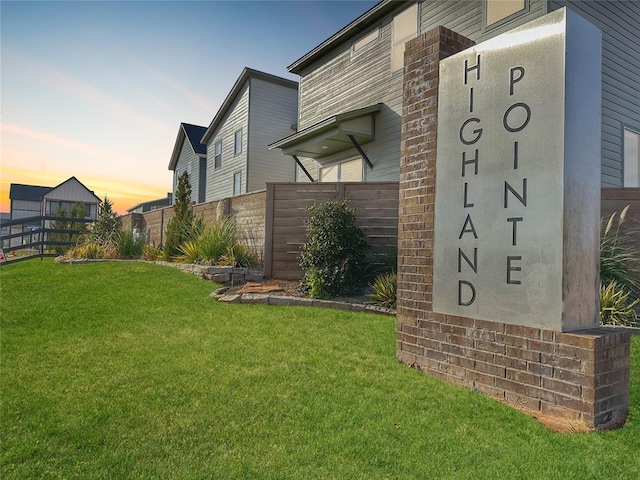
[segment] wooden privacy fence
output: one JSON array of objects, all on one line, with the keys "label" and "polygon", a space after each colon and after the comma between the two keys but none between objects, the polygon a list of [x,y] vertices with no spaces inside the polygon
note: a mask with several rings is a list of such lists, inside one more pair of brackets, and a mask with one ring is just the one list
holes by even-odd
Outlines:
[{"label": "wooden privacy fence", "polygon": [[300,246],[307,241],[304,222],[308,216],[307,208],[315,203],[320,203],[330,200],[348,200],[350,207],[355,208],[357,225],[363,230],[374,254],[384,255],[395,252],[397,245],[398,211],[398,182],[374,183],[279,183],[267,184],[266,199],[266,221],[264,267],[265,276],[278,279],[297,280],[303,276],[298,264]]},{"label": "wooden privacy fence", "polygon": [[[308,215],[307,210],[310,205],[330,200],[347,199],[351,207],[356,209],[357,225],[363,229],[374,254],[384,255],[395,251],[397,247],[398,219],[398,182],[381,182],[377,183],[269,183],[266,190],[192,206],[194,214],[207,220],[216,218],[218,212],[235,217],[244,232],[243,241],[257,253],[263,255],[265,276],[280,279],[297,280],[303,276],[298,264],[300,246],[307,241],[304,223]],[[166,226],[173,213],[172,206],[141,214],[126,215],[124,219],[127,227],[137,226],[140,232],[146,234],[148,243],[163,244]],[[640,221],[640,188],[602,188],[602,216],[608,216],[614,211],[619,211],[630,203],[629,217]]]}]

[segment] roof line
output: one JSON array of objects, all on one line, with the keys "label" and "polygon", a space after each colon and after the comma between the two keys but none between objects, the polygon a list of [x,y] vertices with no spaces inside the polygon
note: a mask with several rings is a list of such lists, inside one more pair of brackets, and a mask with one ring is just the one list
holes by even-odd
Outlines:
[{"label": "roof line", "polygon": [[305,68],[339,44],[353,37],[375,23],[391,11],[403,5],[408,5],[419,2],[416,0],[382,0],[343,28],[287,67],[289,72],[299,74]]},{"label": "roof line", "polygon": [[230,91],[201,139],[201,143],[206,144],[208,140],[222,120],[229,109],[239,94],[245,82],[251,78],[256,78],[287,87],[298,88],[298,82],[280,77],[253,69],[245,67]]}]

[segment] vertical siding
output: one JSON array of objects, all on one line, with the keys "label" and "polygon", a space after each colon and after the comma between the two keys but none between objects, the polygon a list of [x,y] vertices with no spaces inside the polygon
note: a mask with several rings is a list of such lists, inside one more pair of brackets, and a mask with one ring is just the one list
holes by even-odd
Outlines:
[{"label": "vertical siding", "polygon": [[251,78],[250,82],[249,111],[248,152],[247,192],[250,192],[266,188],[266,182],[290,182],[294,180],[294,163],[291,157],[283,156],[280,150],[268,150],[267,146],[272,143],[293,133],[290,127],[296,123],[298,107],[297,89],[273,83],[257,78]]},{"label": "vertical siding", "polygon": [[553,11],[566,5],[602,30],[602,186],[622,186],[623,170],[623,127],[627,126],[640,131],[640,2],[635,1],[615,2],[582,2],[558,0],[550,2],[549,7]]},{"label": "vertical siding", "polygon": [[[247,82],[235,101],[218,127],[209,138],[207,145],[207,188],[206,201],[213,201],[233,195],[233,174],[238,171],[242,171],[242,191],[246,192],[246,171],[248,144],[249,81]],[[220,169],[214,170],[214,144],[218,139],[222,139],[222,164]],[[243,129],[243,146],[242,153],[234,156],[234,134],[238,129]]]},{"label": "vertical siding", "polygon": [[11,200],[11,219],[13,220],[35,216],[38,216],[42,214],[41,209],[41,202],[37,201],[19,200]]},{"label": "vertical siding", "polygon": [[199,178],[199,162],[198,157],[193,150],[187,138],[185,138],[183,142],[174,173],[173,190],[173,198],[175,199],[179,176],[187,169],[188,165],[190,165],[190,171],[189,180],[192,191],[191,199],[194,203],[198,201]]},{"label": "vertical siding", "polygon": [[[71,180],[63,183],[59,186],[45,195],[46,202],[54,201],[81,202],[90,205],[90,217],[95,219],[97,216],[98,205],[94,194],[79,182],[72,178]],[[51,213],[47,211],[46,214]]]}]

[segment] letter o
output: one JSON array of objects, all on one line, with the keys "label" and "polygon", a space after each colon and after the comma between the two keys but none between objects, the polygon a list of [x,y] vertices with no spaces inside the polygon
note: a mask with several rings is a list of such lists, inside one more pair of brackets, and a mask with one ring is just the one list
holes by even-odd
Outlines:
[{"label": "letter o", "polygon": [[[513,133],[518,132],[524,129],[528,124],[530,120],[531,116],[531,111],[530,107],[526,104],[521,102],[518,102],[509,107],[506,111],[503,117],[503,125],[506,130]],[[511,127],[508,122],[508,118],[510,113],[517,107],[520,107],[524,109],[526,113],[526,117],[524,121],[520,126],[516,127]]]},{"label": "letter o", "polygon": [[471,140],[465,140],[463,136],[463,131],[466,126],[471,122],[480,123],[480,119],[476,118],[469,118],[464,122],[460,128],[459,135],[460,140],[463,144],[467,145],[471,145],[475,143],[479,140],[482,135],[483,129],[479,128],[472,131],[476,136]]}]

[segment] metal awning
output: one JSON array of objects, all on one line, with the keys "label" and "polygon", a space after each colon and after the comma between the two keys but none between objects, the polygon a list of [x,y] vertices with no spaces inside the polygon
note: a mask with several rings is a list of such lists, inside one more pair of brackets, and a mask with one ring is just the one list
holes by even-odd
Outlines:
[{"label": "metal awning", "polygon": [[347,112],[332,116],[268,146],[269,150],[280,148],[284,155],[297,156],[316,159],[334,154],[355,147],[360,150],[359,146],[372,141],[375,137],[375,125],[374,118],[376,113],[380,111],[382,104],[376,104],[371,106]]}]

